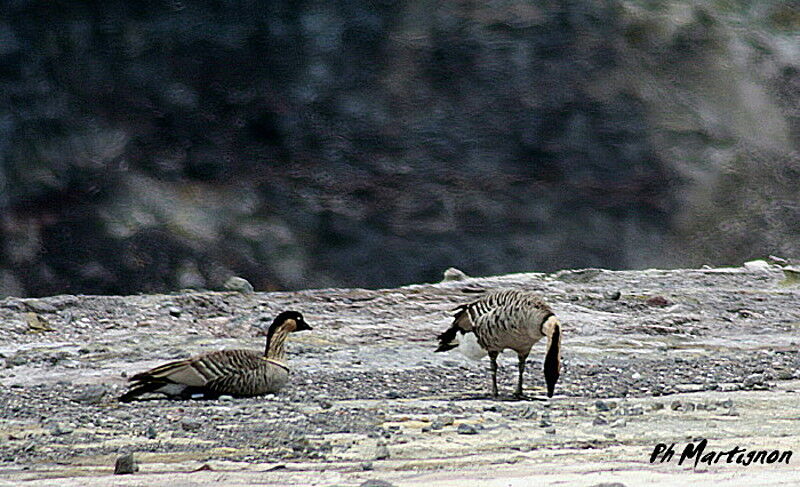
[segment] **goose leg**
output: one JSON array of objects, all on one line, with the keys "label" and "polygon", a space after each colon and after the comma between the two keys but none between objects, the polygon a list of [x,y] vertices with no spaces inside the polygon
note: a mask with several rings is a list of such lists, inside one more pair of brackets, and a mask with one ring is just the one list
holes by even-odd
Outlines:
[{"label": "goose leg", "polygon": [[491,389],[491,393],[493,397],[498,397],[497,380],[497,370],[498,366],[497,363],[497,359],[499,352],[488,352],[489,356],[491,365],[491,372],[492,376]]},{"label": "goose leg", "polygon": [[528,354],[518,354],[518,360],[519,358],[518,367],[518,381],[514,396],[518,398],[523,398],[523,381],[525,365],[527,358]]}]

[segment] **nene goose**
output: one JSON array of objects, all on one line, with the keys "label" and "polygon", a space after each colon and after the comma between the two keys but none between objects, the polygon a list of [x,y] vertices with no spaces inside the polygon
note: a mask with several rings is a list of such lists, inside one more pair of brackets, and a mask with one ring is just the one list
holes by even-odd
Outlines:
[{"label": "nene goose", "polygon": [[[526,360],[533,345],[546,335],[548,342],[544,365],[544,372],[548,397],[552,397],[560,372],[560,322],[537,294],[521,290],[506,289],[487,293],[475,301],[455,308],[456,313],[451,327],[438,336],[439,343],[436,353],[449,350],[469,343],[473,332],[478,345],[487,352],[490,358],[492,375],[491,390],[492,397],[497,397],[497,356],[505,349],[513,349],[518,354],[518,381],[514,396],[519,398],[523,397],[523,377]],[[465,353],[472,358],[480,358],[470,354]]]},{"label": "nene goose", "polygon": [[277,316],[268,329],[264,354],[256,351],[236,349],[205,353],[184,360],[174,361],[132,376],[130,390],[120,397],[120,401],[127,402],[146,393],[159,392],[171,397],[192,398],[200,395],[206,398],[214,398],[224,395],[242,397],[259,395],[280,390],[288,380],[289,370],[285,362],[284,343],[289,332],[311,329],[298,311],[284,311]]}]

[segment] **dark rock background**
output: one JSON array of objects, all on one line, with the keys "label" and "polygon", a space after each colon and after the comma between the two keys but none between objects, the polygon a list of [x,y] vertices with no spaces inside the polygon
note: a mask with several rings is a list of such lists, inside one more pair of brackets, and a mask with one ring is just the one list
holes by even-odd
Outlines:
[{"label": "dark rock background", "polygon": [[113,293],[160,292],[189,287],[218,288],[230,275],[242,275],[261,290],[332,286],[386,286],[437,279],[449,265],[475,275],[590,266],[617,268],[738,263],[751,257],[800,255],[800,157],[800,13],[795,2],[650,2],[626,0],[517,2],[338,1],[202,1],[76,2],[17,0],[0,3],[0,294]]}]

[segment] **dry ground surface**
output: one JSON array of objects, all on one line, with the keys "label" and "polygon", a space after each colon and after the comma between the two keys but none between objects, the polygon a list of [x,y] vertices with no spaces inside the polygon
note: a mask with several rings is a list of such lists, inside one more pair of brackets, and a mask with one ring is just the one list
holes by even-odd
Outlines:
[{"label": "dry ground surface", "polygon": [[[731,269],[615,271],[593,269],[546,274],[520,274],[381,290],[336,289],[250,294],[203,292],[119,297],[61,296],[39,299],[6,298],[0,302],[0,485],[61,486],[342,485],[447,486],[470,480],[472,485],[595,485],[604,483],[678,485],[698,482],[731,485],[795,485],[800,475],[800,335],[800,288],[783,285],[780,269]],[[554,399],[542,400],[544,342],[534,347],[525,376],[529,400],[513,401],[516,357],[502,360],[501,389],[506,395],[497,400],[487,398],[488,361],[473,362],[454,352],[434,355],[435,335],[449,324],[450,309],[475,297],[466,288],[522,287],[542,292],[563,322],[564,369]],[[289,308],[303,312],[314,331],[294,334],[287,348],[293,372],[289,387],[279,394],[257,398],[208,401],[171,401],[158,398],[124,405],[114,399],[124,390],[127,376],[160,363],[211,349],[263,346],[262,330],[276,313]],[[714,451],[733,448],[795,450],[789,465],[759,465],[648,463],[656,443],[676,443],[676,448],[705,437]],[[133,452],[141,468],[133,475],[112,475],[116,457]]]}]

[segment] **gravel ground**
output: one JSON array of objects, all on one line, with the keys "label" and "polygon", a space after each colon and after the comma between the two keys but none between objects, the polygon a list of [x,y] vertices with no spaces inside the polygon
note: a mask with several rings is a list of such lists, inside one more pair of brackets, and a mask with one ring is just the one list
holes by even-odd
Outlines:
[{"label": "gravel ground", "polygon": [[[374,476],[402,485],[433,484],[461,475],[487,484],[519,470],[527,481],[550,470],[558,477],[592,462],[634,462],[592,470],[606,473],[651,470],[646,458],[656,443],[707,437],[723,443],[748,441],[762,448],[800,443],[798,385],[800,374],[798,287],[781,286],[781,270],[709,269],[699,270],[616,272],[596,270],[567,271],[552,275],[522,274],[385,290],[333,289],[252,295],[194,292],[171,295],[116,297],[59,296],[41,299],[5,298],[0,305],[0,482],[73,480],[75,485],[104,485],[118,456],[133,452],[142,467],[135,475],[113,477],[115,482],[133,482],[147,474],[147,485],[214,482],[209,472],[224,472],[230,484],[306,484],[313,474],[322,485],[357,485]],[[516,356],[501,360],[501,399],[487,398],[488,361],[473,362],[454,352],[434,355],[436,333],[448,325],[450,309],[474,296],[465,289],[520,286],[542,292],[564,323],[564,367],[554,400],[543,400],[543,343],[534,348],[525,374],[529,400],[512,401]],[[156,396],[149,400],[122,405],[114,399],[125,390],[125,377],[162,362],[213,349],[263,346],[263,327],[282,309],[300,309],[315,331],[295,334],[287,349],[293,377],[285,392],[258,398],[209,401],[169,401]],[[688,475],[685,468],[665,466],[650,473]],[[579,484],[596,481],[596,474],[573,472]]]}]

